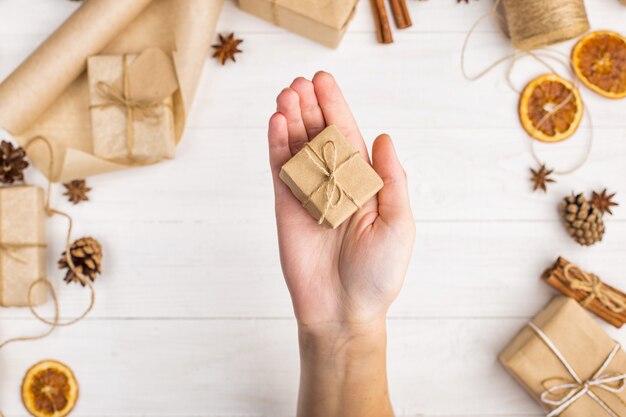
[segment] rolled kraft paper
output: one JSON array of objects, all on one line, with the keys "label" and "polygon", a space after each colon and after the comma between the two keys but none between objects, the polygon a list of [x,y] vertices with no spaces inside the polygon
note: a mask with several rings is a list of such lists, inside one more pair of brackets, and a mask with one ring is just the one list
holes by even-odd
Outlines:
[{"label": "rolled kraft paper", "polygon": [[[55,32],[28,57],[0,86],[0,125],[13,134],[18,134],[27,129],[86,68],[86,57],[97,53],[101,50],[148,5],[151,0],[90,0],[81,7]],[[22,87],[28,82],[28,90]]]},{"label": "rolled kraft paper", "polygon": [[525,50],[529,50],[543,47],[574,38],[586,32],[590,28],[583,0],[503,0],[508,29],[513,46]]},{"label": "rolled kraft paper", "polygon": [[[85,71],[87,58],[92,55],[138,53],[150,47],[158,47],[172,57],[178,78],[179,90],[174,96],[176,139],[180,140],[184,128],[185,118],[192,101],[210,46],[214,28],[224,0],[88,0],[78,10],[0,85],[0,126],[10,132],[18,143],[24,145],[32,136],[43,135],[49,139],[54,149],[54,171],[50,179],[54,181],[64,181],[136,166],[116,163],[95,156],[92,149],[88,83]],[[38,144],[29,149],[29,157],[40,170],[46,174],[49,157],[45,146]]]}]

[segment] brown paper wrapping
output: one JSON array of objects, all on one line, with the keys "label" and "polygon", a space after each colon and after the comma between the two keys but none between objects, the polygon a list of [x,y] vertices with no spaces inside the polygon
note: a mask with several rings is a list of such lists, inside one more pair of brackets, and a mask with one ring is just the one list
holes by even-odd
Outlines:
[{"label": "brown paper wrapping", "polygon": [[[533,319],[533,323],[541,329],[555,345],[573,369],[583,381],[590,379],[602,365],[616,344],[577,302],[567,297],[557,297]],[[545,384],[557,380],[561,383],[574,382],[572,377],[556,356],[531,328],[526,326],[500,355],[499,359],[504,366],[539,403],[541,394],[546,388]],[[609,417],[608,413],[588,395],[584,395],[563,411],[560,417]],[[626,390],[616,393],[611,393],[598,387],[590,389],[619,416],[626,416]],[[626,354],[620,349],[606,369],[606,373],[622,374],[626,372]],[[552,409],[544,404],[547,411]]]},{"label": "brown paper wrapping", "polygon": [[[111,162],[93,154],[89,102],[89,89],[86,71],[87,58],[94,55],[137,53],[151,47],[159,48],[172,57],[180,88],[173,97],[176,141],[180,140],[200,75],[210,47],[213,30],[224,0],[88,0],[0,85],[0,125],[11,133],[22,146],[34,135],[43,135],[52,142],[55,152],[53,181],[65,181],[128,168],[134,165]],[[29,156],[36,166],[47,175],[48,153],[44,145],[38,144],[29,149]]]},{"label": "brown paper wrapping", "polygon": [[[31,284],[41,278],[45,278],[45,232],[44,193],[41,188],[33,186],[13,186],[9,187],[0,187],[0,306],[7,307],[21,307],[28,306],[28,294]],[[32,295],[33,306],[46,303],[47,295],[46,286],[40,285],[33,288]]]},{"label": "brown paper wrapping", "polygon": [[[283,166],[280,172],[280,177],[315,219],[320,219],[326,210],[328,200],[324,185],[328,179],[327,175],[322,170],[312,159],[310,152],[321,157],[324,153],[324,146],[329,142],[335,143],[336,151],[336,166],[344,165],[336,171],[335,175],[338,186],[342,188],[344,196],[337,207],[329,207],[323,222],[333,228],[338,227],[382,188],[383,181],[368,163],[359,155],[353,156],[357,151],[336,126],[332,125],[325,129],[307,145],[311,148],[306,147],[301,150]],[[321,158],[316,160],[318,164],[322,162]],[[348,195],[353,198],[354,202],[349,199]]]},{"label": "brown paper wrapping", "polygon": [[[172,95],[178,89],[174,70],[170,60],[160,49],[150,48],[139,54],[93,56],[88,59],[88,74],[90,94],[91,117],[94,154],[100,158],[129,163],[135,162],[146,163],[157,162],[162,159],[174,157],[176,143]],[[106,96],[99,88],[104,85],[111,88],[114,93],[124,97],[124,81],[126,81],[127,92],[130,99],[148,104],[147,115],[142,108],[130,109]]]},{"label": "brown paper wrapping", "polygon": [[276,25],[332,48],[337,48],[354,14],[358,0],[239,0],[240,8],[245,11],[255,15]]}]

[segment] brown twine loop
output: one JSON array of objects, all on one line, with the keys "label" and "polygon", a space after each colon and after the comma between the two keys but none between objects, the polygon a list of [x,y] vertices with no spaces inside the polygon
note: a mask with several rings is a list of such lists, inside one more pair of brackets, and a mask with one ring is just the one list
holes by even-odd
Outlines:
[{"label": "brown twine loop", "polygon": [[[621,313],[626,311],[626,301],[619,295],[603,284],[599,277],[593,274],[584,271],[574,264],[568,264],[564,269],[564,276],[568,281],[571,288],[575,290],[580,290],[588,293],[588,296],[583,300],[581,304],[586,307],[596,298],[608,309],[615,313]],[[577,275],[571,272],[574,268],[577,272]]]},{"label": "brown twine loop", "polygon": [[[516,49],[512,52],[498,59],[475,74],[471,75],[467,72],[465,62],[469,41],[475,31],[482,21],[490,17],[495,20],[502,33],[506,35],[502,27],[506,20],[498,11],[498,7],[503,0],[496,0],[490,11],[479,17],[469,29],[464,40],[460,57],[461,71],[465,79],[469,81],[476,81],[482,78],[502,63],[509,62],[506,74],[506,81],[511,90],[520,95],[522,91],[516,88],[512,80],[512,76],[515,65],[522,58],[531,57],[550,72],[561,77],[554,67],[548,63],[547,59],[555,61],[565,67],[573,81],[574,86],[578,88],[580,84],[571,71],[571,58],[557,51],[547,50],[532,51],[528,49]],[[555,174],[562,175],[571,174],[583,166],[590,156],[594,137],[593,121],[589,109],[584,105],[584,111],[589,123],[589,138],[583,155],[580,160],[567,169],[554,170]],[[550,109],[538,123],[537,128],[547,122],[549,118],[562,108],[574,97],[571,92],[565,99]],[[531,138],[530,147],[532,157],[540,165],[544,163],[539,156],[536,148],[538,140]],[[535,9],[540,9],[540,3],[546,4],[546,0],[533,0]]]},{"label": "brown twine loop", "polygon": [[[87,285],[90,290],[90,303],[83,313],[76,317],[66,322],[60,322],[60,312],[59,303],[56,291],[50,282],[46,278],[41,278],[31,284],[28,293],[28,306],[33,316],[41,322],[51,327],[42,334],[31,336],[15,337],[0,343],[0,349],[12,343],[22,341],[32,341],[42,339],[50,335],[55,328],[72,325],[84,319],[92,310],[95,304],[95,291],[89,279],[74,265],[70,252],[73,221],[70,215],[66,213],[50,207],[51,180],[48,181],[45,203],[45,209],[47,216],[59,215],[65,217],[68,221],[68,230],[66,235],[65,250],[66,261],[70,269],[77,277],[83,285]],[[39,283],[47,286],[53,300],[55,312],[53,320],[49,320],[40,315],[35,309],[32,299],[33,290]],[[30,140],[24,147],[26,151],[34,142],[41,141],[46,145],[50,153],[49,174],[49,178],[52,178],[53,168],[53,152],[52,147],[48,139],[42,136],[36,136]]]},{"label": "brown twine loop", "polygon": [[137,117],[141,117],[157,119],[162,115],[156,110],[166,105],[162,101],[138,100],[132,98],[130,92],[130,84],[128,55],[126,53],[123,57],[124,62],[123,67],[123,91],[117,91],[112,85],[102,81],[98,82],[96,86],[99,94],[108,101],[104,103],[90,106],[90,108],[104,108],[112,106],[116,106],[126,110],[126,114],[127,124],[126,129],[128,158],[134,159],[133,152],[135,133],[133,123]]},{"label": "brown twine loop", "polygon": [[303,203],[303,207],[307,206],[310,202],[314,194],[325,186],[325,207],[318,221],[319,224],[322,224],[329,210],[338,207],[342,202],[345,195],[359,210],[361,207],[350,193],[341,186],[336,176],[339,171],[349,162],[358,155],[358,151],[351,154],[348,158],[337,166],[337,151],[335,143],[329,140],[325,142],[322,148],[322,156],[318,155],[308,142],[305,147],[306,154],[316,167],[320,169],[326,177],[319,186],[314,189]]}]

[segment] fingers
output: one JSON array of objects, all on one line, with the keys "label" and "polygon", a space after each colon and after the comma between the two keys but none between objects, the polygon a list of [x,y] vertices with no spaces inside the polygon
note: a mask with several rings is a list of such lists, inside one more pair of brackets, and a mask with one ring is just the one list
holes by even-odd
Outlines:
[{"label": "fingers", "polygon": [[327,72],[319,71],[314,77],[312,81],[315,93],[324,118],[328,125],[336,124],[361,154],[365,158],[369,160],[367,150],[354,118],[342,93],[333,76]]},{"label": "fingers", "polygon": [[312,82],[302,77],[297,77],[290,86],[298,95],[302,118],[307,134],[309,140],[313,139],[316,136],[326,127],[326,123],[315,93],[314,86]]},{"label": "fingers", "polygon": [[384,134],[378,137],[374,143],[372,152],[373,162],[373,167],[385,183],[378,195],[378,211],[383,220],[391,222],[400,221],[409,221],[413,224],[413,218],[411,210],[407,184],[406,174],[398,159],[393,145],[391,139],[388,135]]},{"label": "fingers", "polygon": [[278,177],[281,167],[292,157],[289,147],[289,137],[287,121],[283,114],[277,112],[270,118],[268,132],[269,156],[273,178],[275,191],[277,198],[280,193],[285,191],[286,186]]},{"label": "fingers", "polygon": [[292,88],[284,88],[277,98],[277,111],[285,116],[289,137],[289,147],[292,154],[297,153],[305,144],[308,140],[307,133],[302,118],[302,114],[300,109],[299,98],[298,94]]}]

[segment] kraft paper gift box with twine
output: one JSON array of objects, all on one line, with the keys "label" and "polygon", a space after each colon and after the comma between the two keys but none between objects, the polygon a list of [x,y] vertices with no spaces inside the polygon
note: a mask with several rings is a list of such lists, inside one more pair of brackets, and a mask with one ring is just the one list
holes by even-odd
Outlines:
[{"label": "kraft paper gift box with twine", "polygon": [[371,198],[376,195],[383,185],[383,181],[336,126],[332,125],[325,129],[294,156],[282,167],[279,175],[306,209],[320,224],[324,223],[333,228],[337,228]]},{"label": "kraft paper gift box with twine", "polygon": [[210,50],[215,26],[224,0],[90,0],[83,2],[69,18],[0,84],[0,126],[10,132],[18,144],[23,146],[33,137],[41,135],[51,142],[54,152],[54,171],[48,174],[49,152],[43,144],[38,143],[26,152],[34,165],[55,183],[146,165],[127,161],[114,161],[98,156],[93,149],[89,83],[86,71],[88,58],[99,55],[114,55],[137,54],[150,48],[159,48],[172,60],[179,89],[172,95],[175,143],[180,142],[200,78]]},{"label": "kraft paper gift box with twine", "polygon": [[238,0],[241,9],[257,16],[278,26],[332,48],[337,48],[354,14],[358,0]]},{"label": "kraft paper gift box with twine", "polygon": [[146,163],[157,162],[162,159],[174,157],[176,144],[172,96],[178,88],[175,70],[169,57],[158,48],[148,48],[140,54],[110,55],[95,56],[88,58],[88,72],[94,155],[111,160]]},{"label": "kraft paper gift box with twine", "polygon": [[545,409],[548,417],[626,417],[626,391],[624,386],[626,379],[626,355],[619,344],[613,340],[575,300],[561,296],[555,298],[516,336],[512,342],[500,355],[499,359],[504,366],[518,381]]},{"label": "kraft paper gift box with twine", "polygon": [[[46,255],[44,192],[40,187],[23,185],[0,187],[0,306],[7,307],[24,307],[29,306],[29,292],[32,284],[45,277]],[[47,287],[40,285],[33,287],[31,295],[31,305],[41,305],[47,301]]]}]

